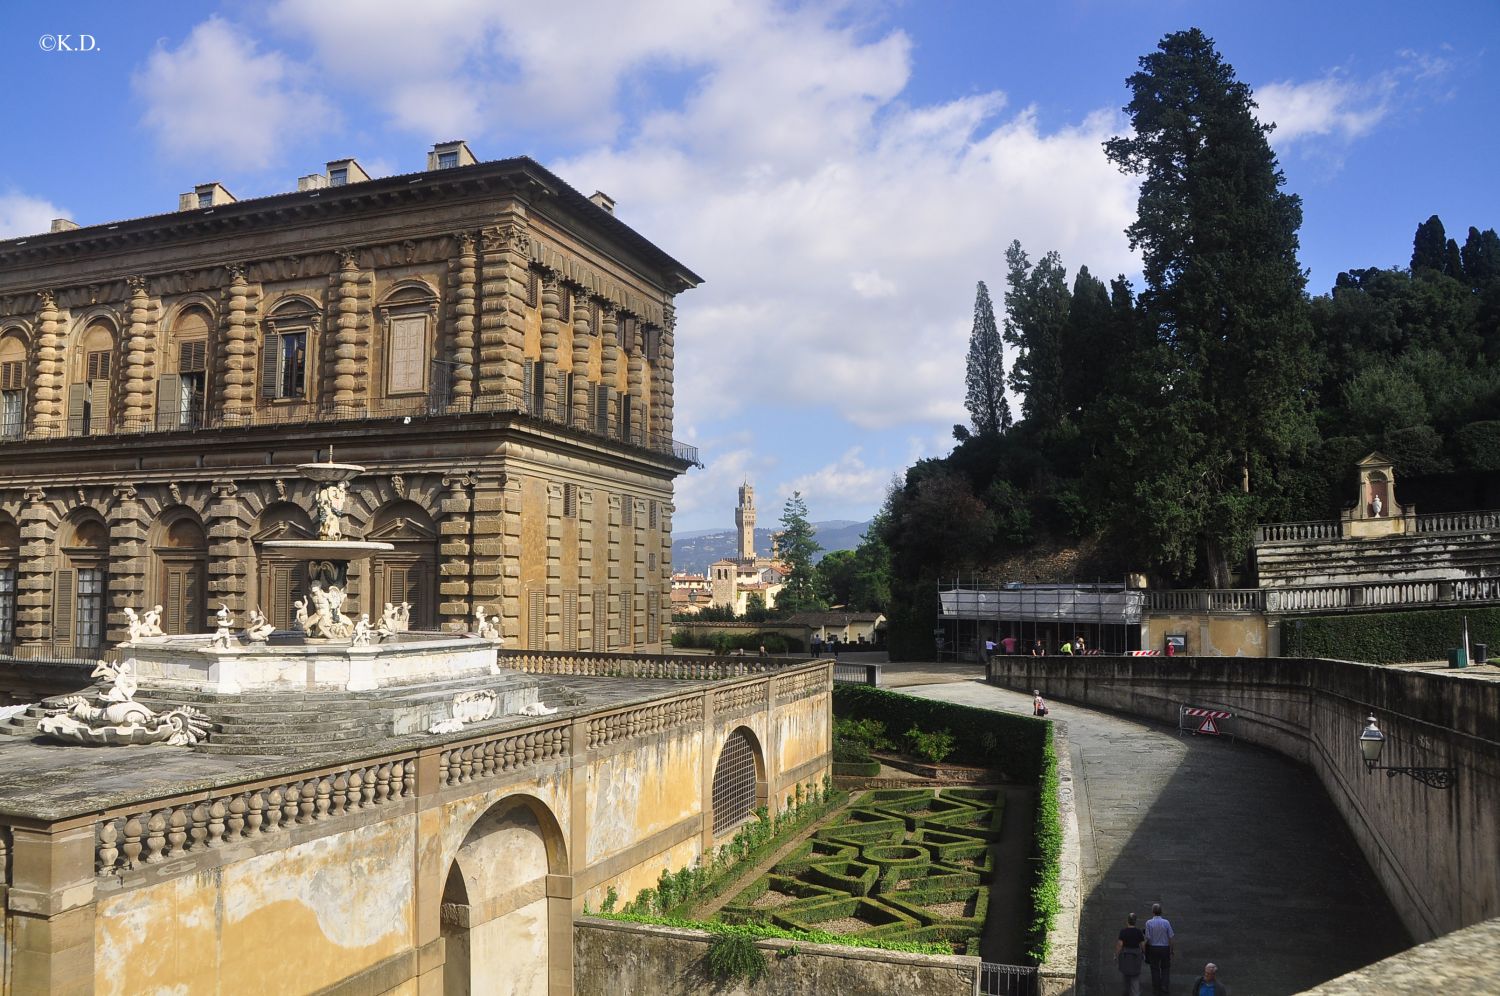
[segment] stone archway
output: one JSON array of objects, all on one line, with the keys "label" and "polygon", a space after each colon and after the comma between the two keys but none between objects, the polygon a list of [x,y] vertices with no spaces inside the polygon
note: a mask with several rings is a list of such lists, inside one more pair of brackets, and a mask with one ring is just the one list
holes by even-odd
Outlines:
[{"label": "stone archway", "polygon": [[715,840],[729,835],[737,827],[752,816],[757,808],[768,805],[769,789],[763,750],[754,732],[742,726],[733,730],[726,738],[721,748],[715,765],[710,804],[712,835]]},{"label": "stone archway", "polygon": [[571,888],[559,888],[569,874],[564,838],[555,817],[542,802],[527,796],[511,796],[493,805],[471,828],[449,866],[442,899],[441,932],[444,942],[444,996],[540,996],[571,991]]}]

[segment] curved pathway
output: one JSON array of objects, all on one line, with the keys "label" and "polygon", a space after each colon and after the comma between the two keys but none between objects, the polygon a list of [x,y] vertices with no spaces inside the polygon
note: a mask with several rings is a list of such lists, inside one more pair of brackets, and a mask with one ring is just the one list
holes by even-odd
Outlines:
[{"label": "curved pathway", "polygon": [[[1152,723],[1050,701],[1051,719],[1065,726],[1073,757],[1083,868],[1079,963],[1080,996],[1105,996],[1121,990],[1113,959],[1114,940],[1129,911],[1137,911],[1143,925],[1155,900],[1161,902],[1178,935],[1170,992],[1187,995],[1206,961],[1215,961],[1234,996],[1276,996],[1300,991],[1408,947],[1411,941],[1354,840],[1311,771],[1272,752],[1226,740],[1186,737]],[[901,664],[886,668],[903,693],[1002,711],[1031,714],[1031,697],[973,680],[954,681],[952,673],[901,674]]]}]

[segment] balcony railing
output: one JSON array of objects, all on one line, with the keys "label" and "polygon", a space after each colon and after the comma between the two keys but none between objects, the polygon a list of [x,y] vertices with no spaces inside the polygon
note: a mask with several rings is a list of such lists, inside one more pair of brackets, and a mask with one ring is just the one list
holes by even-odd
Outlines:
[{"label": "balcony railing", "polygon": [[1153,591],[1147,593],[1147,611],[1157,613],[1184,612],[1216,614],[1263,612],[1275,615],[1354,611],[1459,604],[1500,603],[1500,577],[1441,580],[1390,581],[1264,589]]},{"label": "balcony railing", "polygon": [[1219,613],[1251,613],[1265,610],[1265,591],[1258,589],[1204,589],[1190,590],[1149,591],[1145,594],[1147,611],[1160,612],[1177,611]]},{"label": "balcony railing", "polygon": [[1256,530],[1256,543],[1261,544],[1284,543],[1297,543],[1338,539],[1341,535],[1340,523],[1336,521],[1311,521],[1259,525]]},{"label": "balcony railing", "polygon": [[1445,513],[1421,515],[1416,516],[1416,532],[1425,534],[1486,532],[1500,530],[1500,511],[1491,510],[1454,513]]},{"label": "balcony railing", "polygon": [[[221,430],[273,425],[298,425],[458,415],[517,414],[581,431],[588,431],[584,417],[574,417],[570,406],[534,406],[509,393],[488,394],[461,399],[439,394],[412,397],[372,399],[355,404],[339,404],[329,401],[265,401],[247,415],[231,415],[215,410],[176,412],[132,420],[118,419],[108,424],[95,419],[85,426],[74,419],[68,433],[57,432],[50,437],[80,436],[91,438],[126,436],[164,432]],[[661,434],[647,433],[634,425],[628,433],[613,432],[606,437],[698,465],[698,448]],[[0,434],[0,440],[19,440],[20,432],[13,435]]]},{"label": "balcony railing", "polygon": [[[1419,515],[1414,517],[1416,532],[1420,534],[1456,534],[1500,531],[1500,509]],[[1314,521],[1259,525],[1256,530],[1256,544],[1301,543],[1340,539],[1342,535],[1341,523],[1336,521]]]}]

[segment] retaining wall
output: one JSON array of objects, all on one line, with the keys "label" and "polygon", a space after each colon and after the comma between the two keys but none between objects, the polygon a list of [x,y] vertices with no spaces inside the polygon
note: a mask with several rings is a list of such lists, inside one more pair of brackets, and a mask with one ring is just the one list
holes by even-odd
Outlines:
[{"label": "retaining wall", "polygon": [[[1235,714],[1230,727],[1236,736],[1311,765],[1350,828],[1411,933],[1421,941],[1500,915],[1500,884],[1495,855],[1500,849],[1500,682],[1458,673],[1417,671],[1341,661],[1280,658],[1182,657],[996,658],[989,665],[990,681],[1001,686],[1176,725],[1179,704],[1221,707]],[[1456,766],[1457,784],[1448,790],[1433,789],[1409,777],[1366,772],[1357,738],[1373,712],[1386,736],[1383,765]]]},{"label": "retaining wall", "polygon": [[705,974],[705,956],[714,935],[701,931],[583,917],[574,922],[574,980],[577,993],[650,993],[654,996],[698,996],[710,992],[718,996],[824,996],[831,994],[910,993],[925,996],[976,996],[980,962],[977,957],[928,955],[780,940],[764,940],[757,943],[768,959],[768,973],[752,986],[743,982],[717,983]]}]

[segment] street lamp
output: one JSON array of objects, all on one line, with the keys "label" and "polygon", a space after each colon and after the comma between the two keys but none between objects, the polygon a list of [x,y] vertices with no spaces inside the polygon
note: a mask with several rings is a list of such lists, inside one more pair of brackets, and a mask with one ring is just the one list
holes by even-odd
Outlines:
[{"label": "street lamp", "polygon": [[1383,766],[1378,764],[1385,742],[1385,737],[1378,727],[1376,719],[1372,714],[1368,719],[1368,724],[1358,738],[1364,762],[1368,772],[1383,770],[1392,778],[1399,774],[1406,774],[1432,788],[1445,789],[1452,788],[1456,780],[1456,767]]}]

